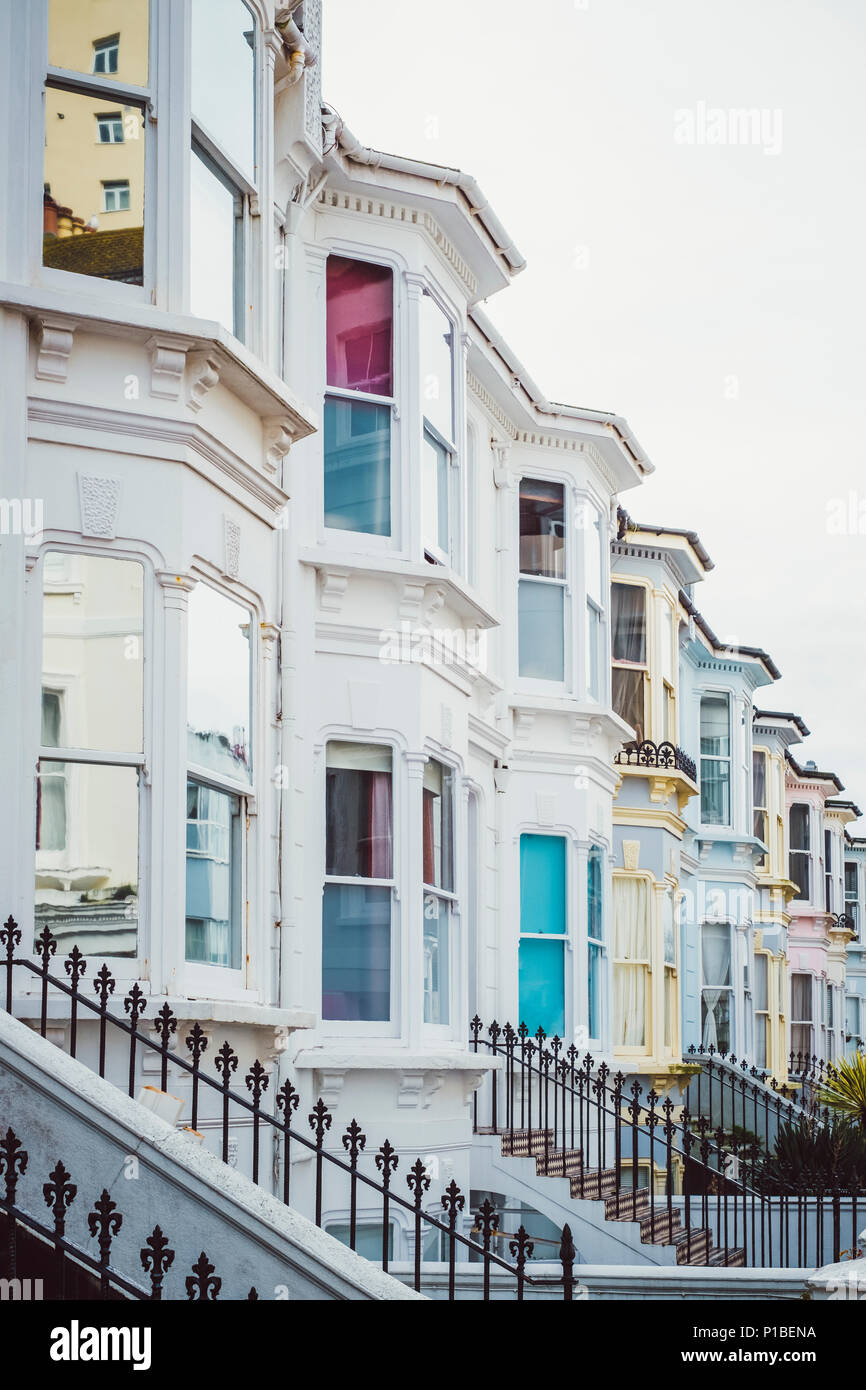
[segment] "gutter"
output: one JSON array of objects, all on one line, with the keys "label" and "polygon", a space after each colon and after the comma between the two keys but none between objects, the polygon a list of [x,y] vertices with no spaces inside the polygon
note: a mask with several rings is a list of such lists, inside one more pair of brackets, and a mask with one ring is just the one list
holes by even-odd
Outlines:
[{"label": "gutter", "polygon": [[289,60],[289,72],[286,79],[288,85],[294,85],[303,74],[306,68],[316,64],[317,56],[307,44],[302,32],[292,17],[294,11],[300,7],[302,0],[291,0],[291,3],[278,10],[275,16],[274,25],[286,44]]},{"label": "gutter", "polygon": [[389,154],[363,145],[348,127],[334,108],[323,103],[323,125],[333,141],[347,159],[368,166],[432,181],[441,187],[455,187],[463,194],[470,206],[471,215],[478,219],[495,243],[498,252],[506,262],[511,274],[517,274],[525,268],[526,262],[495,213],[474,177],[457,169]]},{"label": "gutter", "polygon": [[770,656],[764,650],[741,645],[731,646],[721,642],[685,592],[681,590],[679,594],[679,600],[687,613],[717,652],[760,661],[774,680],[781,679],[781,673]]},{"label": "gutter", "polygon": [[634,436],[626,420],[612,413],[551,402],[543,394],[507,342],[484,313],[476,306],[469,309],[469,315],[488,345],[497,353],[516,382],[522,387],[534,408],[541,414],[566,420],[583,420],[603,425],[612,430],[625,451],[641,472],[647,476],[655,471],[654,466]]}]

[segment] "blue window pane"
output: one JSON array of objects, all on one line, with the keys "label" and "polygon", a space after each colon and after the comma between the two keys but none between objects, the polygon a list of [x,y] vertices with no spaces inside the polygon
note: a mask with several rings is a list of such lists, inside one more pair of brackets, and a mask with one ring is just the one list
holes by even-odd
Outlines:
[{"label": "blue window pane", "polygon": [[386,536],[391,534],[390,507],[390,478],[391,416],[390,407],[328,397],[325,403],[324,424],[324,465],[325,523],[327,527]]},{"label": "blue window pane", "polygon": [[564,680],[564,590],[561,585],[541,583],[530,580],[520,580],[519,588],[519,674],[523,677],[559,681]]},{"label": "blue window pane", "polygon": [[390,1017],[390,937],[391,892],[389,888],[329,883],[324,889],[323,908],[323,942],[322,1017],[327,1020],[366,1021],[387,1021]]},{"label": "blue window pane", "polygon": [[595,1038],[601,1038],[601,1003],[602,981],[602,955],[601,948],[590,942],[588,958],[588,1025],[590,1037]]},{"label": "blue window pane", "polygon": [[541,1026],[547,1035],[564,1036],[564,941],[522,938],[519,949],[519,1003],[520,1021],[526,1024],[532,1035]]},{"label": "blue window pane", "polygon": [[566,842],[564,837],[526,834],[520,838],[520,928],[522,934],[565,934],[567,929],[566,902]]},{"label": "blue window pane", "polygon": [[186,882],[186,957],[188,961],[239,969],[241,950],[239,895],[240,819],[238,799],[191,780],[187,783]]}]

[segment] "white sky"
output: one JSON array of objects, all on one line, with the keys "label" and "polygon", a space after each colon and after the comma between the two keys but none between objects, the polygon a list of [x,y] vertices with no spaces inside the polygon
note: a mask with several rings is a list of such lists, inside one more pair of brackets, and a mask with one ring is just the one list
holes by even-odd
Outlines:
[{"label": "white sky", "polygon": [[[800,712],[813,734],[794,754],[837,772],[849,796],[866,809],[864,558],[866,552],[864,234],[866,175],[866,4],[861,0],[724,0],[469,0],[449,6],[382,0],[325,0],[324,94],[364,143],[472,171],[530,265],[486,309],[549,398],[623,413],[657,468],[654,478],[622,499],[637,519],[697,529],[717,566],[695,598],[720,637],[766,648],[783,672],[783,680],[758,692],[758,705]],[[771,146],[781,118],[781,152],[770,155],[759,145],[680,144],[675,138],[676,113],[710,107],[764,109]],[[835,500],[843,506],[842,535],[829,522]]]}]

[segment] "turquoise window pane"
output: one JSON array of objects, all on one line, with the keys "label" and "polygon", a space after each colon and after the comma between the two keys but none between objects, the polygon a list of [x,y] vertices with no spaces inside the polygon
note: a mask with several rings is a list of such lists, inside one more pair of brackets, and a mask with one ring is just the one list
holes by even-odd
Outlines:
[{"label": "turquoise window pane", "polygon": [[521,677],[559,681],[564,680],[564,588],[560,585],[521,579],[519,583],[519,673]]},{"label": "turquoise window pane", "polygon": [[564,837],[526,834],[520,838],[520,928],[522,934],[567,934],[566,896],[566,842]]},{"label": "turquoise window pane", "polygon": [[548,1036],[564,1036],[564,941],[522,938],[519,949],[519,1001],[520,1021],[526,1024],[531,1035],[541,1026]]},{"label": "turquoise window pane", "polygon": [[329,397],[325,402],[324,423],[324,499],[325,523],[327,527],[386,536],[391,534],[390,506],[391,407]]},{"label": "turquoise window pane", "polygon": [[390,990],[391,892],[390,888],[347,884],[327,884],[324,889],[323,908],[323,942],[322,1017],[328,1020],[368,1021],[387,1021],[390,1017]]},{"label": "turquoise window pane", "polygon": [[601,948],[591,943],[589,947],[588,960],[588,989],[589,1033],[592,1038],[601,1038],[601,993],[602,955]]}]

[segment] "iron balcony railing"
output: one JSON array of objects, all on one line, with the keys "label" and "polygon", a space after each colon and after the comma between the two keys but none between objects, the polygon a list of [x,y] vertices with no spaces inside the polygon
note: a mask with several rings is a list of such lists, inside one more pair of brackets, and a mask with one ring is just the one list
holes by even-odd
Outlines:
[{"label": "iron balcony railing", "polygon": [[[755,1132],[762,1131],[766,1143],[781,1121],[791,1122],[801,1117],[810,1117],[820,1124],[829,1121],[829,1110],[821,1108],[799,1085],[780,1083],[769,1073],[732,1054],[716,1049],[712,1044],[706,1047],[691,1045],[684,1056],[699,1065],[700,1070],[688,1089],[695,1095],[695,1109],[698,1114],[708,1109],[714,1113],[718,1112],[724,1126],[726,1106],[729,1117],[747,1128],[747,1119]],[[794,1066],[795,1055],[791,1054],[789,1072],[795,1079],[798,1074]]]},{"label": "iron balcony railing", "polygon": [[672,743],[667,741],[657,744],[650,740],[629,742],[615,754],[614,761],[616,765],[681,771],[693,781],[696,781],[697,772],[695,763],[684,751]]},{"label": "iron balcony railing", "polygon": [[[682,1216],[685,1263],[694,1263],[695,1249],[710,1231],[715,1248],[711,1262],[766,1267],[812,1267],[839,1260],[844,1249],[857,1249],[859,1231],[866,1209],[866,1183],[830,1183],[818,1173],[803,1172],[796,1181],[786,1181],[766,1172],[773,1137],[770,1116],[784,1117],[791,1103],[779,1094],[773,1101],[741,1090],[738,1107],[714,1115],[696,1114],[618,1071],[539,1029],[533,1037],[522,1023],[518,1029],[494,1021],[486,1029],[477,1015],[472,1024],[473,1049],[501,1059],[501,1068],[488,1077],[484,1094],[474,1096],[475,1132],[501,1135],[508,1152],[534,1155],[540,1170],[552,1176],[570,1176],[573,1198],[605,1198],[618,1220],[627,1215],[673,1234]],[[641,1171],[647,1176],[647,1189],[640,1190]]]},{"label": "iron balcony railing", "polygon": [[520,1302],[529,1287],[560,1287],[563,1301],[574,1301],[576,1251],[569,1225],[563,1226],[556,1265],[546,1261],[545,1274],[526,1272],[535,1245],[522,1224],[506,1243],[511,1260],[494,1252],[494,1240],[507,1241],[500,1227],[500,1215],[487,1197],[478,1205],[469,1236],[461,1230],[468,1201],[453,1178],[443,1192],[438,1216],[423,1205],[432,1180],[421,1157],[416,1159],[406,1175],[411,1201],[395,1190],[393,1177],[402,1160],[387,1138],[373,1156],[377,1178],[360,1168],[368,1140],[355,1118],[341,1136],[344,1158],[325,1147],[334,1117],[321,1097],[308,1114],[309,1134],[295,1127],[301,1095],[287,1079],[273,1095],[267,1068],[255,1059],[244,1077],[247,1094],[232,1088],[240,1060],[227,1040],[213,1055],[214,1076],[203,1060],[209,1044],[201,1025],[195,1021],[184,1041],[187,1057],[177,1048],[177,1017],[166,1002],[152,1022],[155,1038],[140,1027],[148,1002],[137,981],[122,1000],[125,1017],[109,1012],[108,1005],[117,983],[105,963],[92,978],[94,999],[80,988],[89,964],[76,945],[64,961],[65,979],[49,970],[58,945],[46,926],[35,943],[40,963],[15,955],[21,941],[21,930],[11,916],[0,929],[0,969],[5,969],[5,1008],[13,1013],[13,979],[16,969],[40,980],[40,1036],[47,1036],[49,992],[69,1001],[69,1053],[76,1057],[79,1025],[84,1017],[98,1020],[98,1073],[105,1077],[108,1035],[123,1035],[128,1053],[126,1081],[129,1096],[135,1096],[136,1062],[140,1048],[160,1057],[160,1090],[167,1091],[169,1065],[176,1067],[191,1079],[191,1129],[197,1128],[202,1091],[219,1097],[221,1158],[229,1162],[231,1126],[239,1119],[252,1124],[252,1179],[258,1184],[262,1132],[277,1134],[282,1150],[282,1201],[290,1206],[292,1153],[297,1145],[314,1159],[314,1221],[322,1227],[326,1196],[333,1207],[349,1211],[349,1246],[356,1250],[359,1221],[359,1194],[371,1199],[381,1212],[382,1243],[381,1268],[389,1272],[390,1214],[395,1207],[406,1213],[414,1230],[413,1288],[422,1293],[424,1235],[434,1235],[446,1252],[449,1301],[457,1297],[457,1263],[482,1264],[481,1299],[490,1300],[492,1272],[511,1277],[511,1296]]}]

